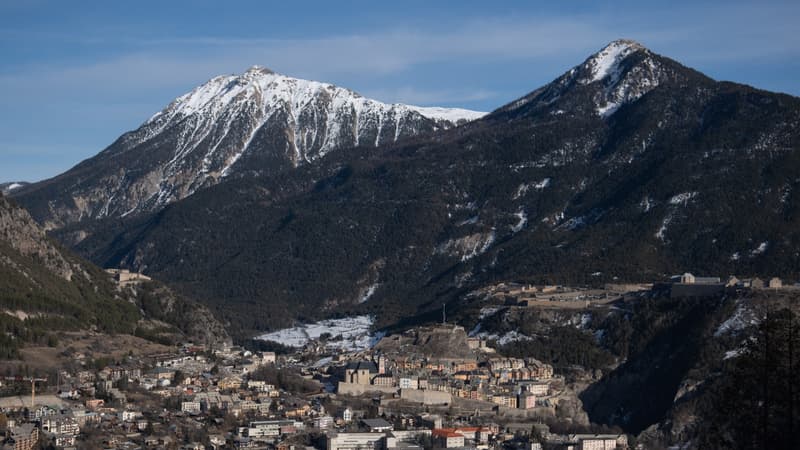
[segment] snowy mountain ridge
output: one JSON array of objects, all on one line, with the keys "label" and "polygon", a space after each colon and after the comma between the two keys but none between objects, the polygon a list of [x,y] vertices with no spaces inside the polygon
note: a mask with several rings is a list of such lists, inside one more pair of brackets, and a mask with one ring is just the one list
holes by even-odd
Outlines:
[{"label": "snowy mountain ridge", "polygon": [[276,73],[269,69],[257,65],[251,67],[242,75],[231,75],[214,77],[206,83],[179,97],[164,110],[154,114],[145,124],[162,121],[164,115],[173,118],[177,115],[187,116],[200,112],[216,112],[222,107],[227,107],[234,101],[246,100],[243,96],[253,95],[258,91],[272,95],[264,95],[264,109],[275,108],[279,102],[290,103],[295,110],[301,109],[315,99],[321,91],[325,91],[342,101],[350,104],[360,112],[371,112],[393,108],[413,110],[428,118],[455,122],[480,118],[487,113],[456,108],[420,107],[397,103],[389,104],[366,98],[353,91],[327,83],[295,78]]},{"label": "snowy mountain ridge", "polygon": [[[432,121],[431,131],[448,128],[482,117],[485,113],[461,109],[413,106],[402,104],[388,104],[366,98],[350,90],[325,83],[289,77],[259,66],[253,66],[241,75],[218,76],[175,100],[163,110],[153,116],[125,142],[127,146],[135,147],[157,138],[172,127],[182,127],[173,156],[164,167],[164,177],[155,196],[155,206],[161,206],[191,194],[198,188],[231,174],[234,166],[248,150],[257,133],[272,122],[285,123],[288,140],[288,157],[294,167],[315,160],[338,148],[362,145],[376,146],[422,132],[417,123],[426,119]],[[196,175],[183,183],[175,182],[176,175],[182,176],[196,168]],[[109,207],[100,210],[100,217],[109,214]],[[197,168],[198,151],[203,153]]]},{"label": "snowy mountain ridge", "polygon": [[356,146],[375,147],[415,135],[450,128],[481,117],[486,113],[467,110],[382,103],[362,96],[353,91],[326,83],[289,77],[258,66],[253,66],[242,74],[218,76],[177,98],[134,131],[127,133],[98,155],[45,184],[64,182],[69,195],[62,204],[56,201],[49,204],[43,221],[49,229],[88,218],[118,217],[159,209],[238,172],[272,173],[313,162],[333,151]]}]

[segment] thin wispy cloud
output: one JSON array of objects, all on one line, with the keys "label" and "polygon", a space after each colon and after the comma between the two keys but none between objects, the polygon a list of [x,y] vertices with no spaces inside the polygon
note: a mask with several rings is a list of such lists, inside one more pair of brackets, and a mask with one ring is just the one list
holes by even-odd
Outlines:
[{"label": "thin wispy cloud", "polygon": [[[447,31],[397,28],[365,34],[358,33],[301,39],[249,38],[207,36],[173,37],[116,37],[120,41],[139,47],[129,53],[104,59],[88,64],[30,71],[34,67],[26,66],[1,78],[2,83],[75,88],[83,85],[101,90],[110,87],[137,88],[172,86],[219,74],[239,72],[254,64],[265,65],[282,73],[303,77],[321,79],[343,75],[369,73],[375,77],[410,70],[424,64],[472,61],[494,64],[500,71],[503,62],[553,57],[574,61],[616,37],[633,37],[654,48],[677,58],[684,56],[692,60],[727,61],[798,55],[798,47],[789,37],[795,32],[794,25],[780,24],[756,31],[743,27],[733,40],[712,24],[684,22],[666,31],[653,31],[636,20],[626,29],[614,29],[611,17],[586,17],[565,19],[548,17],[517,19],[498,18],[479,21],[467,21],[454,29]],[[734,19],[764,15],[763,10],[754,8],[719,11],[727,28]],[[696,36],[701,36],[707,46],[685,45]]]},{"label": "thin wispy cloud", "polygon": [[[320,76],[368,71],[378,75],[409,69],[417,65],[475,58],[491,61],[534,58],[586,49],[588,43],[596,44],[609,37],[596,27],[577,21],[514,21],[496,20],[488,23],[469,23],[454,31],[395,29],[369,34],[353,34],[303,39],[251,39],[214,37],[118,39],[137,44],[140,49],[121,56],[112,57],[92,64],[61,68],[57,76],[40,72],[41,76],[63,81],[73,78],[94,83],[110,77],[118,81],[133,79],[143,84],[186,78],[187,72],[230,73],[256,63],[265,64],[285,73]],[[557,34],[567,36],[556,40],[551,37]],[[24,67],[28,77],[31,67]]]},{"label": "thin wispy cloud", "polygon": [[[413,104],[457,106],[489,111],[550,81],[613,39],[622,37],[635,39],[656,51],[716,77],[748,83],[768,89],[800,93],[795,81],[800,75],[800,49],[800,43],[795,37],[800,4],[779,2],[763,4],[727,3],[647,5],[632,3],[616,10],[610,6],[582,14],[560,13],[552,7],[542,14],[529,7],[524,14],[486,15],[450,14],[445,21],[435,16],[423,21],[398,20],[387,24],[295,33],[289,38],[265,29],[248,29],[249,35],[237,34],[238,30],[204,31],[215,27],[167,27],[155,30],[124,23],[99,24],[76,32],[68,27],[41,27],[35,30],[9,22],[0,31],[0,44],[8,49],[22,48],[17,58],[8,58],[0,68],[0,93],[6,113],[0,116],[0,134],[12,137],[18,148],[33,148],[49,139],[54,147],[63,144],[100,150],[122,132],[133,128],[177,96],[216,75],[239,73],[256,63],[287,75],[332,82],[378,100]],[[62,45],[71,53],[54,52],[51,46]],[[753,63],[758,62],[764,69],[754,73]],[[49,131],[44,138],[38,131],[43,125]],[[8,147],[0,142],[0,155]],[[0,180],[10,177],[0,171]]]}]

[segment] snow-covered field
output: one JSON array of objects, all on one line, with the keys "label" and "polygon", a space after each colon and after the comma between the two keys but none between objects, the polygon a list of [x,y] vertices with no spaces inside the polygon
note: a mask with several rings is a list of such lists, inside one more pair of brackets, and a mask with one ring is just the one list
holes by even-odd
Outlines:
[{"label": "snow-covered field", "polygon": [[[314,339],[318,339],[323,333],[330,333],[332,337],[326,344],[327,348],[340,350],[353,351],[368,349],[375,345],[384,335],[383,333],[371,333],[371,328],[374,322],[373,317],[366,315],[337,319],[332,319],[306,324],[261,335],[258,339],[270,341],[293,347],[302,347]],[[342,337],[341,341],[338,336]]]},{"label": "snow-covered field", "polygon": [[498,345],[505,345],[512,342],[517,341],[525,341],[532,340],[532,338],[528,336],[514,330],[502,334],[483,332],[478,331],[471,337],[476,337],[488,340],[495,340]]}]

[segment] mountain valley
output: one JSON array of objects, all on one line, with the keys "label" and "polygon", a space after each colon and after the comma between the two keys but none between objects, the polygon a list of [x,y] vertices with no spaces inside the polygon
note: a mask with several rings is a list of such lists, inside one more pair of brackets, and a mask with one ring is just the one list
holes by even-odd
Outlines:
[{"label": "mountain valley", "polygon": [[[446,303],[453,308],[465,292],[498,279],[547,283],[598,284],[614,280],[653,281],[681,272],[798,277],[798,211],[797,182],[800,103],[796,98],[711,79],[629,41],[616,41],[546,86],[478,120],[431,135],[421,135],[376,148],[371,145],[339,150],[308,164],[268,174],[233,177],[154,212],[85,220],[52,232],[98,265],[143,271],[210,305],[227,320],[242,324],[242,330],[265,331],[288,319],[310,320],[350,313],[377,313],[379,324],[388,325],[399,317],[422,316]],[[32,211],[44,211],[40,195],[52,181],[18,190],[14,197]]]},{"label": "mountain valley", "polygon": [[[561,435],[580,433],[630,435],[646,448],[730,448],[734,439],[765,443],[775,435],[736,403],[758,410],[768,401],[780,427],[796,425],[793,365],[800,256],[800,98],[712,78],[630,40],[616,40],[549,83],[489,113],[382,103],[330,84],[293,78],[256,66],[241,74],[214,78],[179,98],[98,154],[48,181],[0,185],[0,272],[4,358],[18,360],[24,346],[52,344],[74,332],[133,337],[168,347],[184,342],[205,343],[211,362],[213,349],[233,342],[244,346],[236,363],[200,365],[198,380],[226,371],[242,375],[266,353],[286,366],[256,372],[274,384],[295,383],[314,395],[330,394],[336,380],[346,385],[390,355],[400,364],[446,377],[432,360],[447,359],[456,391],[474,396],[508,391],[499,380],[472,382],[469,378],[510,376],[511,368],[491,368],[499,359],[540,373],[567,394],[547,396],[534,406]],[[403,392],[381,384],[384,399],[359,390],[369,412],[403,407]],[[519,417],[489,396],[473,399],[504,423]],[[123,287],[100,267],[145,275],[154,279]],[[485,423],[478,412],[457,413],[454,400],[444,410],[457,421]],[[515,393],[513,402],[523,399],[530,386]],[[777,351],[760,345],[778,340]],[[792,436],[773,444],[783,449]]]}]

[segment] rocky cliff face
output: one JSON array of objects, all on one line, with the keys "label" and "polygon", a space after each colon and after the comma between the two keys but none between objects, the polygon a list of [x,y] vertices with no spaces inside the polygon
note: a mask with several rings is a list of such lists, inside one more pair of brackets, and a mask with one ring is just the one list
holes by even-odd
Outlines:
[{"label": "rocky cliff face", "polygon": [[[76,271],[83,272],[79,267],[67,261],[56,246],[51,242],[44,232],[25,210],[14,205],[4,196],[0,195],[0,240],[24,256],[35,259],[47,268],[51,272],[68,281],[72,279],[73,275]],[[10,264],[11,260],[3,254],[3,261]]]},{"label": "rocky cliff face", "polygon": [[420,134],[449,128],[484,115],[477,112],[457,109],[425,108],[399,104],[387,104],[365,98],[352,91],[329,84],[287,77],[259,67],[254,67],[240,75],[218,76],[175,100],[136,130],[125,134],[101,153],[54,179],[20,188],[14,194],[48,230],[85,219],[134,215],[146,211],[153,211],[231,176],[251,172],[269,174],[311,163],[336,150],[357,146],[375,147]]},{"label": "rocky cliff face", "polygon": [[443,325],[415,328],[408,330],[401,334],[395,334],[384,338],[376,344],[375,350],[385,353],[394,353],[405,354],[411,351],[435,358],[467,358],[475,355],[467,344],[467,334],[462,326]]}]

